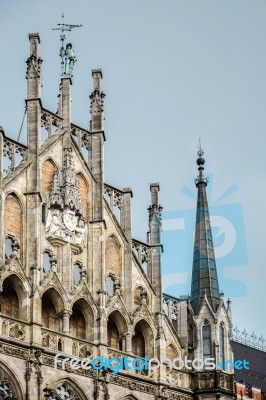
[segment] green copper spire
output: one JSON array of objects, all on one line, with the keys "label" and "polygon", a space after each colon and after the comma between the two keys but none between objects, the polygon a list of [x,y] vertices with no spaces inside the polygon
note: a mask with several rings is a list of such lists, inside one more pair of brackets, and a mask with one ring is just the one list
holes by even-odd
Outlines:
[{"label": "green copper spire", "polygon": [[203,157],[204,152],[203,151],[200,143],[198,154],[197,164],[199,172],[198,176],[195,180],[195,183],[198,190],[196,218],[195,235],[192,276],[191,293],[191,303],[195,313],[197,313],[202,298],[206,295],[209,303],[215,313],[220,299],[218,280],[214,251],[210,220],[206,190],[208,180],[203,174],[205,161]]},{"label": "green copper spire", "polygon": [[61,31],[60,38],[62,44],[61,45],[60,53],[61,61],[61,66],[62,74],[64,74],[72,76],[73,68],[76,61],[76,59],[73,48],[71,43],[68,43],[65,48],[64,46],[64,42],[66,38],[65,34],[63,33],[66,31],[70,31],[74,28],[78,28],[83,26],[81,25],[74,25],[66,24],[64,21],[64,15],[62,12],[62,23],[57,23],[58,28],[53,28],[53,30],[59,30]]}]

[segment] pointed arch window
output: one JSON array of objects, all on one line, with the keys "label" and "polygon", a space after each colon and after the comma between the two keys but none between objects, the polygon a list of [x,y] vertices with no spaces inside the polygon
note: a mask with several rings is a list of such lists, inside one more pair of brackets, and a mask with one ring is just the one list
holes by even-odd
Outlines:
[{"label": "pointed arch window", "polygon": [[224,342],[225,336],[224,329],[224,325],[221,323],[219,327],[219,363],[224,364],[225,358],[225,349]]},{"label": "pointed arch window", "polygon": [[202,328],[203,347],[203,360],[207,359],[205,358],[210,358],[212,357],[211,344],[211,327],[208,321],[205,321],[205,322]]}]

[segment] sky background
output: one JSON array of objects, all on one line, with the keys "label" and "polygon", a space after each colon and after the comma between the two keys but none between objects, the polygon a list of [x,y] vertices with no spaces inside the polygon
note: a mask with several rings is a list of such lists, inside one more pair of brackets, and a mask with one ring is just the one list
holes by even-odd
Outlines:
[{"label": "sky background", "polygon": [[[160,201],[164,208],[164,250],[163,265],[167,292],[177,296],[189,293],[193,250],[193,227],[195,219],[195,189],[194,180],[198,171],[195,163],[199,136],[201,138],[206,160],[206,175],[210,176],[212,185],[209,185],[210,207],[214,222],[213,231],[218,254],[217,263],[221,290],[232,299],[233,321],[240,329],[266,336],[265,313],[265,297],[266,267],[265,263],[266,191],[265,187],[266,113],[266,2],[262,0],[152,0],[136,1],[128,0],[74,1],[0,0],[1,57],[0,70],[0,122],[7,136],[17,139],[23,115],[26,94],[25,63],[29,53],[28,32],[39,32],[41,37],[41,56],[43,60],[42,106],[56,112],[60,72],[59,33],[51,30],[60,21],[63,10],[66,23],[84,25],[66,36],[71,41],[78,60],[74,68],[72,95],[72,122],[87,128],[89,121],[89,96],[92,86],[90,69],[101,67],[103,71],[103,89],[106,94],[105,109],[106,114],[105,181],[119,188],[131,186],[134,195],[132,205],[134,237],[145,241],[147,229],[147,208],[150,202],[149,182],[160,182]],[[26,143],[25,126],[20,140]]]}]

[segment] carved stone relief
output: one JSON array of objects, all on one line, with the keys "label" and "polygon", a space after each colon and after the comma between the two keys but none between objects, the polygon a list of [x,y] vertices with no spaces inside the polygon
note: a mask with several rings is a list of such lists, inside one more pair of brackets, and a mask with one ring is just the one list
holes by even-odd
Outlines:
[{"label": "carved stone relief", "polygon": [[50,194],[50,204],[46,227],[46,238],[55,246],[61,246],[67,243],[71,243],[72,251],[76,254],[80,253],[84,247],[86,242],[87,226],[84,218],[78,178],[76,174],[72,151],[72,148],[66,148],[64,151],[64,160],[63,169],[61,172],[55,171],[54,178]]}]

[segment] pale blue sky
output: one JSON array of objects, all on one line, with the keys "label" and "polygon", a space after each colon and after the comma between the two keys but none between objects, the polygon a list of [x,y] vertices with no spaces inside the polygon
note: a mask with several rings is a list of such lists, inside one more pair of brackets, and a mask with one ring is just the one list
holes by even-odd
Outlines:
[{"label": "pale blue sky", "polygon": [[[225,272],[227,278],[241,279],[247,285],[247,295],[243,297],[232,297],[234,324],[260,335],[266,332],[264,317],[266,302],[264,297],[266,276],[265,256],[266,198],[265,182],[266,116],[266,6],[265,0],[137,0],[65,1],[0,0],[1,53],[0,76],[1,87],[0,106],[0,124],[4,126],[7,136],[17,137],[22,118],[26,93],[25,64],[29,51],[28,32],[40,32],[43,63],[43,106],[55,112],[60,71],[59,47],[59,34],[51,30],[60,20],[63,9],[66,22],[84,26],[67,36],[73,45],[78,61],[74,68],[73,91],[73,122],[87,127],[89,119],[89,95],[91,88],[91,69],[101,67],[104,75],[103,88],[107,95],[105,104],[106,116],[105,181],[117,187],[131,187],[133,191],[133,231],[136,238],[145,239],[147,228],[147,207],[149,203],[149,182],[159,181],[161,186],[161,201],[166,211],[195,208],[195,201],[181,193],[183,186],[188,186],[194,191],[195,164],[198,136],[202,138],[206,161],[206,170],[213,174],[213,203],[235,182],[239,190],[216,204],[220,205],[236,203],[242,206],[249,261],[247,265],[227,268]],[[191,270],[193,237],[187,248],[191,258],[185,269]],[[177,259],[176,272],[183,271],[182,260]],[[227,296],[227,286],[222,288]]]}]

